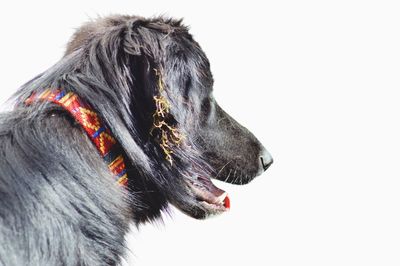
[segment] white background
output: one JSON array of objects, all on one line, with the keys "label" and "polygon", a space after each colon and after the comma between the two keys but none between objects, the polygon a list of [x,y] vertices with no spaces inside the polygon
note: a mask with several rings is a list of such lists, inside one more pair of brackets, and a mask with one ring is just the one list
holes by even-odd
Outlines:
[{"label": "white background", "polygon": [[130,247],[134,254],[128,257],[129,265],[202,265],[400,265],[400,172],[399,168],[400,134],[400,79],[400,9],[395,1],[225,1],[74,1],[36,1],[0,3],[0,55],[1,101],[5,100],[17,87],[49,67],[61,57],[67,41],[73,30],[90,17],[115,13],[137,14],[147,16],[162,14],[185,18],[185,22],[210,59],[215,79],[215,96],[222,106],[234,117],[255,133],[273,155],[275,163],[266,173],[249,185],[241,187],[217,183],[231,194],[232,212],[206,221],[196,221],[176,211],[164,224],[146,225],[128,237]]}]

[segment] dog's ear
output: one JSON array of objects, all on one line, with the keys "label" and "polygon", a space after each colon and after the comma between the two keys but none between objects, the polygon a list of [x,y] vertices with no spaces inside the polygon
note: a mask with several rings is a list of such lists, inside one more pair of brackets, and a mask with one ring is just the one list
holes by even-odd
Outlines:
[{"label": "dog's ear", "polygon": [[143,134],[151,128],[151,116],[155,109],[153,97],[157,94],[157,85],[155,71],[159,67],[162,57],[160,42],[158,32],[152,31],[145,25],[148,23],[140,18],[129,20],[123,33],[123,40],[121,44],[121,53],[119,57],[122,62],[123,67],[127,68],[129,75],[126,79],[129,81],[130,93],[130,110],[132,115],[135,116],[136,121],[141,124],[140,129],[144,130]]},{"label": "dog's ear", "polygon": [[128,30],[125,36],[124,51],[129,55],[131,62],[132,83],[134,88],[132,92],[132,113],[136,115],[137,119],[141,121],[143,133],[149,141],[153,141],[159,149],[159,155],[171,164],[173,163],[172,150],[183,143],[186,135],[179,129],[176,118],[171,111],[172,104],[171,99],[171,88],[169,88],[166,79],[165,47],[171,41],[170,36],[174,31],[174,27],[166,23],[147,22],[140,19],[136,19],[129,22]]}]

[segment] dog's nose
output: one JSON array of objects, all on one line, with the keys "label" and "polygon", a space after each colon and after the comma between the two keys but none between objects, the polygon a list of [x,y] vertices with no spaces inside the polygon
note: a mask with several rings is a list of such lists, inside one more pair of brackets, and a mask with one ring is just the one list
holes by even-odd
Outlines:
[{"label": "dog's nose", "polygon": [[273,162],[273,159],[269,152],[266,150],[264,148],[260,154],[259,159],[259,163],[260,167],[259,174],[263,173],[265,171],[270,167]]}]

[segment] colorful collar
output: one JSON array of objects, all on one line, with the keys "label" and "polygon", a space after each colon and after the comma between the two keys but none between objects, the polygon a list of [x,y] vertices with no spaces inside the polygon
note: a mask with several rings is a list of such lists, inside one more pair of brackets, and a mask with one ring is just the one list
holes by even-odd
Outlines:
[{"label": "colorful collar", "polygon": [[33,93],[29,98],[25,100],[25,104],[28,105],[32,104],[35,100],[50,101],[62,107],[69,112],[84,129],[104,160],[107,164],[110,170],[114,174],[117,183],[122,186],[126,186],[128,182],[127,172],[126,167],[120,146],[110,131],[102,121],[95,111],[76,94],[72,92],[66,92],[65,90],[53,89],[47,89],[40,93]]}]

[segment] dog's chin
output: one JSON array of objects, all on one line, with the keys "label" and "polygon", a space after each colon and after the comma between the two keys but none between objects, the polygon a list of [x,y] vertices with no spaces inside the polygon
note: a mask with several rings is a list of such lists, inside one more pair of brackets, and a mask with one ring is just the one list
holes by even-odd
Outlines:
[{"label": "dog's chin", "polygon": [[215,186],[208,177],[200,176],[196,178],[185,179],[187,195],[185,198],[178,201],[174,201],[172,204],[184,213],[196,219],[204,219],[227,212],[230,208],[230,200],[227,193],[223,190]]}]

